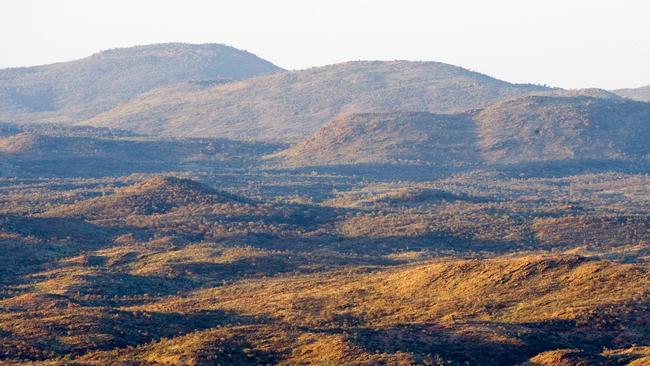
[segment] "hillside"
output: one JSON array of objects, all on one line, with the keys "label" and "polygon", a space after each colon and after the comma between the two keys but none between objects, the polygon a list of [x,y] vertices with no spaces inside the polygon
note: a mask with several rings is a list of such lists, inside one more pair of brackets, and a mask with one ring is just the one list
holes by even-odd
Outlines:
[{"label": "hillside", "polygon": [[194,45],[177,43],[169,43],[107,50],[79,60],[33,67],[0,69],[0,122],[27,122],[42,121],[71,122],[91,117],[152,88],[175,83],[198,80],[209,80],[220,82],[243,79],[262,74],[279,71],[278,67],[249,53],[225,45],[213,44]]},{"label": "hillside", "polygon": [[572,159],[574,160],[631,159],[647,158],[650,153],[650,147],[647,142],[650,138],[650,104],[624,100],[582,97],[570,98],[562,98],[537,96],[523,98],[492,105],[476,114],[480,149],[485,160],[499,164]]},{"label": "hillside", "polygon": [[360,112],[393,112],[398,110],[425,111],[436,113],[456,112],[482,107],[492,102],[538,92],[546,92],[550,89],[537,86],[512,84],[455,66],[434,62],[410,62],[406,61],[374,62],[359,61],[267,75],[228,84],[200,87],[194,84],[183,84],[160,88],[141,95],[126,103],[84,122],[91,125],[170,135],[199,136],[215,136],[242,139],[259,139],[294,140],[308,136],[324,124],[341,114]]},{"label": "hillside", "polygon": [[[0,355],[7,361],[43,360],[42,365],[67,365],[73,356],[75,364],[90,365],[134,363],[146,365],[165,364],[375,364],[516,365],[530,360],[531,364],[556,365],[558,360],[582,360],[590,364],[624,365],[648,355],[647,347],[633,345],[647,343],[649,267],[643,264],[626,264],[571,255],[541,255],[501,257],[490,259],[439,259],[387,268],[363,267],[304,274],[282,273],[272,277],[260,276],[232,283],[213,283],[212,287],[191,290],[192,280],[178,281],[173,272],[162,281],[151,272],[151,263],[172,269],[191,258],[188,248],[169,247],[166,253],[159,252],[165,243],[150,243],[106,250],[64,261],[58,271],[45,271],[32,277],[40,281],[31,293],[14,295],[0,300],[0,327],[12,337],[0,339]],[[224,269],[238,264],[244,254],[256,258],[246,262],[245,270],[261,270],[265,253],[214,248],[198,261],[191,272],[208,277],[207,264]],[[131,296],[101,296],[129,291]],[[184,296],[173,295],[178,288],[184,290]],[[149,297],[149,291],[158,291],[159,297]],[[167,262],[154,263],[165,254]],[[122,303],[116,308],[100,304]]]},{"label": "hillside", "polygon": [[27,133],[25,132],[6,137],[0,137],[0,152],[7,154],[19,154],[34,153],[40,150],[40,146],[47,144],[40,135]]},{"label": "hillside", "polygon": [[32,124],[22,125],[0,124],[0,177],[35,176],[105,176],[115,174],[127,174],[137,172],[162,172],[179,169],[184,170],[201,166],[209,166],[215,169],[240,168],[257,164],[261,156],[277,150],[279,146],[272,144],[245,142],[222,139],[190,139],[156,138],[139,135],[120,130],[100,129],[89,127],[69,127],[52,124]]},{"label": "hillside", "polygon": [[621,96],[635,100],[642,101],[650,102],[650,85],[647,86],[636,88],[620,89],[612,91]]},{"label": "hillside", "polygon": [[69,159],[80,158],[103,157],[117,159],[121,158],[128,154],[128,150],[124,152],[123,148],[128,144],[127,140],[95,138],[91,137],[63,136],[53,136],[30,131],[26,131],[17,134],[4,137],[0,137],[0,153],[9,158],[16,158],[20,157],[31,160],[65,158]]},{"label": "hillside", "polygon": [[478,163],[500,164],[530,163],[539,161],[642,159],[650,157],[648,126],[650,122],[650,104],[614,98],[529,96],[492,104],[482,109],[461,114],[439,115],[424,113],[411,113],[355,114],[339,118],[323,127],[311,137],[267,158],[288,167],[369,163],[412,164],[432,165],[439,168],[471,166]]},{"label": "hillside", "polygon": [[397,112],[395,113],[367,113],[346,115],[335,120],[318,131],[311,137],[279,153],[268,157],[270,159],[278,159],[288,166],[341,164],[376,163],[415,164],[429,164],[441,168],[473,163],[477,158],[477,152],[471,149],[474,145],[473,122],[465,115],[439,115],[423,112]]},{"label": "hillside", "polygon": [[[647,315],[648,288],[650,281],[647,266],[623,264],[571,256],[534,256],[483,260],[439,260],[428,263],[369,272],[361,271],[263,279],[195,292],[186,299],[163,300],[159,303],[130,308],[134,310],[165,313],[180,312],[187,315],[210,312],[236,312],[254,324],[259,321],[263,326],[249,329],[249,347],[258,351],[264,349],[281,358],[273,362],[356,364],[397,361],[402,358],[405,364],[422,363],[434,354],[453,364],[514,365],[547,350],[577,347],[596,358],[604,347],[615,349],[646,338],[644,326],[650,320]],[[154,353],[160,357],[181,357],[170,339]],[[153,356],[153,345],[134,350],[128,357]],[[212,333],[198,333],[192,344],[200,348],[209,346],[197,340]],[[227,347],[232,341],[222,338],[221,347]],[[320,333],[326,334],[318,343],[313,337]],[[181,337],[177,342],[188,345],[189,338]],[[263,339],[277,339],[267,344]],[[217,351],[218,358],[227,356]]]},{"label": "hillside", "polygon": [[125,218],[131,215],[148,215],[165,213],[175,208],[190,205],[205,205],[229,202],[234,203],[246,202],[245,200],[224,192],[220,192],[192,180],[169,177],[157,177],[134,185],[122,188],[114,194],[60,207],[47,212],[45,216],[81,217],[86,219]]}]

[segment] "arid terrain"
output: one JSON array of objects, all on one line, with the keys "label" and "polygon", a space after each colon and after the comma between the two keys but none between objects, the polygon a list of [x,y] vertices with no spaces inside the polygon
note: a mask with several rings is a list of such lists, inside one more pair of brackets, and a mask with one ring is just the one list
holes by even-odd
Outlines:
[{"label": "arid terrain", "polygon": [[645,90],[568,90],[528,84],[513,84],[455,66],[434,62],[381,61],[345,63],[288,72],[249,53],[221,45],[164,44],[106,51],[82,60],[0,72],[0,365],[213,365],[273,364],[287,365],[650,365],[650,109]]}]

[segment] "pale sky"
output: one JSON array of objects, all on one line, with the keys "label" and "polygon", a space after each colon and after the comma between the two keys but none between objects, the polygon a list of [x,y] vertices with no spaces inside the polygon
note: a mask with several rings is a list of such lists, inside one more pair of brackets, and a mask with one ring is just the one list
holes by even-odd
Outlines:
[{"label": "pale sky", "polygon": [[366,0],[260,0],[206,1],[190,0],[175,1],[155,0],[0,0],[0,68],[42,64],[81,58],[104,49],[162,42],[221,43],[244,49],[287,69],[298,69],[352,60],[389,60],[396,59],[441,61],[461,66],[512,82],[529,82],[569,88],[593,87],[608,88],[636,87],[650,84],[650,0],[456,0],[428,1],[400,0],[396,1]]}]

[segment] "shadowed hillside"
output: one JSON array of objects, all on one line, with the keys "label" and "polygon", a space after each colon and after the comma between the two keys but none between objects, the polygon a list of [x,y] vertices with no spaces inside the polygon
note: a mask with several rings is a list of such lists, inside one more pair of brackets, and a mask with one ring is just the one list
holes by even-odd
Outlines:
[{"label": "shadowed hillside", "polygon": [[129,99],[135,95],[163,85],[195,80],[231,81],[280,70],[275,66],[251,54],[225,45],[211,44],[195,45],[174,43],[107,50],[80,60],[33,67],[4,69],[0,71],[0,122],[27,122],[42,121],[69,122],[91,117]]}]

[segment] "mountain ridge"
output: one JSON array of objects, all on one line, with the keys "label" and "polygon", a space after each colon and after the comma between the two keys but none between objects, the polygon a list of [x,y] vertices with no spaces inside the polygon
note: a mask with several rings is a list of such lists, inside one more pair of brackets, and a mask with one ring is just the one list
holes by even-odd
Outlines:
[{"label": "mountain ridge", "polygon": [[495,101],[537,92],[547,92],[554,89],[528,84],[513,84],[459,67],[437,62],[389,61],[353,61],[337,64],[259,76],[236,82],[204,88],[182,84],[157,89],[81,123],[95,126],[121,128],[136,131],[153,131],[162,135],[217,136],[238,139],[262,139],[295,141],[306,136],[337,115],[354,112],[388,112],[398,110],[415,110],[441,113],[481,107]]},{"label": "mountain ridge", "polygon": [[0,69],[0,120],[7,122],[72,122],[88,118],[127,100],[136,95],[156,87],[183,81],[214,79],[240,79],[263,73],[279,71],[278,67],[247,52],[219,44],[204,44],[165,43],[106,50],[78,60],[30,67]]}]

